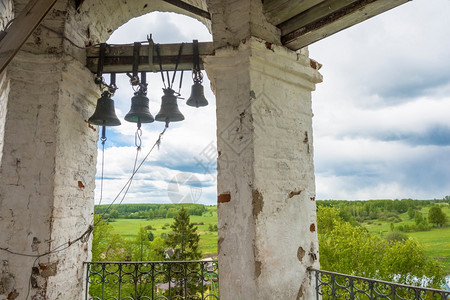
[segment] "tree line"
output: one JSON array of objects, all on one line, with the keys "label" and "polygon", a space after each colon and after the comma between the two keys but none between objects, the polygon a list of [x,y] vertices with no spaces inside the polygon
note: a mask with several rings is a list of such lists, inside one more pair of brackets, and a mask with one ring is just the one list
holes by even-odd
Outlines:
[{"label": "tree line", "polygon": [[106,221],[112,221],[117,218],[132,219],[145,219],[172,218],[176,216],[182,207],[187,211],[189,215],[201,216],[207,209],[205,205],[199,204],[119,204],[113,205],[96,205],[93,212],[97,215],[101,215]]},{"label": "tree line", "polygon": [[[339,217],[353,225],[357,225],[372,220],[378,220],[390,222],[392,224],[402,221],[398,214],[408,213],[409,218],[415,221],[415,225],[407,225],[396,228],[401,231],[415,231],[428,230],[433,226],[439,227],[444,225],[448,222],[448,218],[440,207],[449,205],[450,201],[450,196],[447,196],[442,199],[426,200],[416,200],[410,199],[353,201],[339,200],[317,200],[318,207],[333,207],[337,209],[339,213]],[[428,209],[428,214],[425,218],[421,212],[420,212],[422,208]]]}]

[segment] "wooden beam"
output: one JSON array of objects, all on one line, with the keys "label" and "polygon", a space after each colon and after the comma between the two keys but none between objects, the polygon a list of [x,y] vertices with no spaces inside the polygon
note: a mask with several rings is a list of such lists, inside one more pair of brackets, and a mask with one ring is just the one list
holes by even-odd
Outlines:
[{"label": "wooden beam", "polygon": [[264,9],[269,20],[272,24],[277,25],[319,4],[325,0],[264,0]]},{"label": "wooden beam", "polygon": [[12,23],[6,31],[6,34],[0,42],[0,73],[4,72],[3,71],[31,34],[39,24],[56,2],[58,0],[30,0],[26,6]]},{"label": "wooden beam", "polygon": [[297,50],[342,30],[380,14],[388,10],[405,3],[411,0],[359,0],[350,5],[303,26],[292,32],[282,35],[282,44],[293,50]]},{"label": "wooden beam", "polygon": [[283,36],[305,26],[341,10],[358,1],[356,0],[327,0],[307,10],[284,22],[278,25],[281,30],[281,35]]},{"label": "wooden beam", "polygon": [[[156,47],[159,47],[162,66],[164,71],[170,71],[175,69],[178,54],[181,44],[159,44],[152,46],[152,44],[148,45],[143,44],[140,49],[139,58],[139,71],[150,72],[154,72],[159,71],[159,62]],[[132,72],[133,62],[133,45],[107,45],[104,60],[103,73],[123,73]],[[193,66],[193,43],[184,43],[177,70],[192,70]],[[100,47],[87,48],[87,66],[93,73],[97,73],[97,68],[100,51]],[[203,69],[203,64],[202,60],[206,56],[214,55],[214,48],[212,42],[201,42],[199,44],[200,66]]]},{"label": "wooden beam", "polygon": [[179,0],[162,0],[164,1],[180,8],[187,11],[199,16],[205,18],[209,20],[211,19],[210,13],[199,8],[195,6],[189,4],[183,1]]}]

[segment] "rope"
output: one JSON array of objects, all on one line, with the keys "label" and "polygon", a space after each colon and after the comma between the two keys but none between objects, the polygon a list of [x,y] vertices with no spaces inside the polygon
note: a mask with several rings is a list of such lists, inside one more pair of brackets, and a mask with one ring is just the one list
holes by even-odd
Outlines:
[{"label": "rope", "polygon": [[[127,181],[111,203],[110,204],[105,211],[101,216],[101,218],[94,224],[94,228],[101,220],[103,220],[104,216],[108,213],[112,206],[133,179],[135,175],[139,170],[156,146],[159,148],[161,141],[162,137],[166,131],[169,125],[169,121],[166,121],[166,124],[164,130],[160,133],[158,138],[149,151],[137,167],[135,168],[134,169],[132,174],[128,181]],[[120,206],[121,202],[122,204],[123,198],[119,204]]]}]

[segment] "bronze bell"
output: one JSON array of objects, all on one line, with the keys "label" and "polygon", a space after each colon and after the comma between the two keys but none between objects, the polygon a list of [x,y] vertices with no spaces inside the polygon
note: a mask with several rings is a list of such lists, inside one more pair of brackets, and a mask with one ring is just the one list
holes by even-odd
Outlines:
[{"label": "bronze bell", "polygon": [[97,100],[97,105],[94,113],[88,120],[89,123],[94,125],[111,126],[115,126],[122,125],[120,121],[117,117],[115,111],[114,105],[114,101],[111,97],[110,92],[106,91],[102,93],[102,97]]},{"label": "bronze bell", "polygon": [[175,122],[184,120],[183,114],[179,111],[177,103],[177,98],[174,94],[174,90],[168,88],[163,90],[165,95],[162,98],[161,108],[157,115],[156,114],[155,120],[164,122],[166,121],[171,122]]},{"label": "bronze bell", "polygon": [[186,104],[190,106],[199,107],[207,106],[208,102],[204,95],[204,89],[200,82],[195,82],[191,89],[191,95],[189,99],[187,100]]},{"label": "bronze bell", "polygon": [[136,123],[150,123],[154,121],[154,119],[149,110],[149,100],[146,96],[142,91],[137,91],[131,100],[131,107],[130,111],[126,114],[125,119],[126,121]]}]

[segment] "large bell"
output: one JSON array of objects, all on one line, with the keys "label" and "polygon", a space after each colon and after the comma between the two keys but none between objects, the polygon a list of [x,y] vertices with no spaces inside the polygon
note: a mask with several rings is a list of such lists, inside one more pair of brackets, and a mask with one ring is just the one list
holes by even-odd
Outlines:
[{"label": "large bell", "polygon": [[166,121],[171,122],[175,122],[184,120],[183,114],[179,111],[177,103],[177,98],[174,94],[173,90],[169,88],[163,90],[165,95],[162,98],[161,108],[157,115],[156,114],[155,120],[164,122]]},{"label": "large bell", "polygon": [[89,123],[94,125],[111,126],[115,126],[122,125],[120,121],[117,117],[115,111],[114,105],[114,101],[111,97],[111,95],[108,91],[104,91],[102,95],[97,101],[97,105],[94,113],[88,120]]},{"label": "large bell", "polygon": [[204,89],[200,82],[195,82],[191,89],[191,95],[189,99],[187,100],[186,104],[190,106],[199,107],[207,106],[208,102],[204,95]]},{"label": "large bell", "polygon": [[150,123],[154,121],[154,119],[149,110],[149,100],[142,92],[138,92],[131,98],[131,107],[130,111],[126,114],[125,119],[126,121],[136,123]]}]

